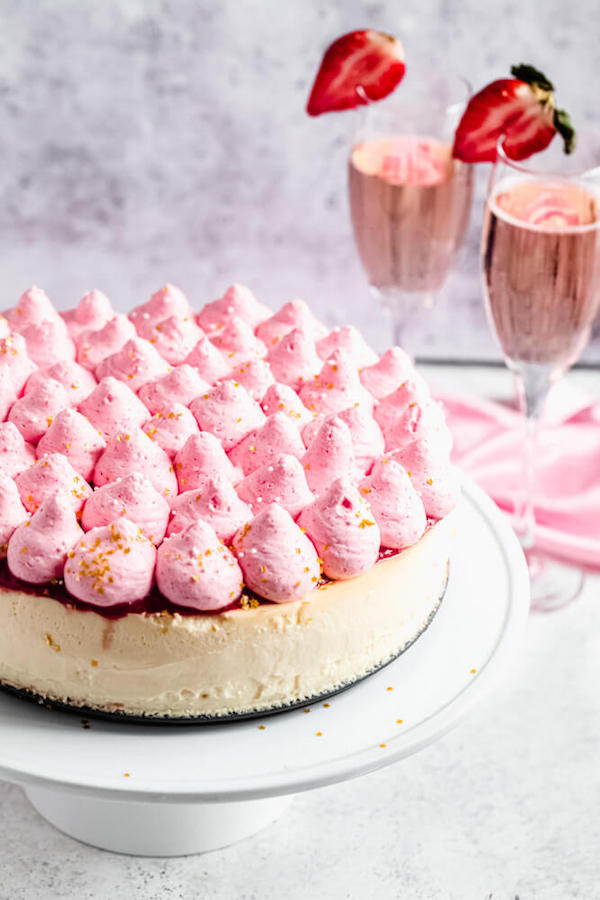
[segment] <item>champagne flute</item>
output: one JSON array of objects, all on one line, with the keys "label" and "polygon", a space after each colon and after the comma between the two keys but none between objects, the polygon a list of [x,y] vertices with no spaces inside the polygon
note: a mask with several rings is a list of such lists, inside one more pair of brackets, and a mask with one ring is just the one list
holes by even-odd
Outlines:
[{"label": "champagne flute", "polygon": [[355,241],[372,290],[391,316],[395,343],[403,346],[411,320],[421,315],[422,308],[432,305],[433,295],[443,284],[464,236],[469,219],[473,190],[473,166],[451,158],[454,132],[470,94],[470,85],[463,79],[449,75],[409,73],[400,86],[388,99],[360,107],[361,124],[349,156],[349,196]]},{"label": "champagne flute", "polygon": [[498,339],[508,368],[514,373],[525,426],[521,491],[515,500],[516,528],[527,557],[531,575],[533,608],[544,610],[558,608],[573,599],[581,588],[583,573],[546,557],[535,548],[535,461],[539,423],[550,388],[579,357],[590,336],[591,328],[600,305],[600,155],[589,140],[587,148],[572,157],[561,156],[557,140],[531,165],[514,162],[506,155],[501,137],[489,184],[482,240],[482,262],[486,307],[490,324]]}]

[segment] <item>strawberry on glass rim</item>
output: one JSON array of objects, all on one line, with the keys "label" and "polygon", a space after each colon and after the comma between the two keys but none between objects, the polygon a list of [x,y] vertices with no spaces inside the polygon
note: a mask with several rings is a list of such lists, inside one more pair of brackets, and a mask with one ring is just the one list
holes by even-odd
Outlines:
[{"label": "strawberry on glass rim", "polygon": [[404,51],[400,42],[393,36],[376,30],[369,29],[353,31],[340,37],[329,46],[324,55],[307,104],[307,113],[313,117],[323,113],[350,109],[386,98],[397,86],[405,74]]},{"label": "strawberry on glass rim", "polygon": [[504,134],[503,148],[507,156],[514,160],[523,160],[546,148],[558,132],[563,140],[565,153],[570,154],[575,148],[575,132],[567,112],[556,108],[553,85],[545,75],[530,65],[523,64],[511,67],[512,78],[499,79],[489,84],[471,98],[456,130],[453,152],[454,158],[470,163],[495,162],[498,139]]}]

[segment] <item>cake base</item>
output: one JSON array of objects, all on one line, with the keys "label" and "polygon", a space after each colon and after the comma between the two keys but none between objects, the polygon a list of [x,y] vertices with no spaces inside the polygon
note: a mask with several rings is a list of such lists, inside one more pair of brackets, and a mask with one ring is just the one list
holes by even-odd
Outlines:
[{"label": "cake base", "polygon": [[301,707],[306,707],[326,700],[345,691],[389,665],[413,645],[429,626],[435,616],[446,593],[449,574],[449,563],[448,561],[446,580],[437,602],[426,621],[414,637],[388,659],[364,674],[332,690],[326,690],[309,698],[300,699],[265,709],[219,715],[203,715],[182,717],[153,715],[134,715],[119,711],[109,711],[97,709],[83,705],[75,705],[44,697],[29,690],[15,687],[0,680],[0,690],[22,699],[48,708],[85,717],[143,725],[196,725],[234,722],[271,716]]}]

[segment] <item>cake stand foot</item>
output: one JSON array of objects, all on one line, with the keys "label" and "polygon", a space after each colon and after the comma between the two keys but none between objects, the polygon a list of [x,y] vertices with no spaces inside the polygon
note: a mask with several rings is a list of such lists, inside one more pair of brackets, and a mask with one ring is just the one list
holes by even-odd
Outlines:
[{"label": "cake stand foot", "polygon": [[230,845],[256,833],[279,817],[292,801],[293,795],[239,802],[195,803],[141,802],[136,801],[105,799],[27,786],[25,792],[30,802],[45,819],[58,829],[73,838],[101,849],[124,854],[161,857],[186,855],[200,853]]}]

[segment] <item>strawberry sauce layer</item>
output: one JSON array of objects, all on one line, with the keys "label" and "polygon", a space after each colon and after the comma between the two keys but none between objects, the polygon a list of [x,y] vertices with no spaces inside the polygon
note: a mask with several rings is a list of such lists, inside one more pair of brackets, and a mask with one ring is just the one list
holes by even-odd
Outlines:
[{"label": "strawberry sauce layer", "polygon": [[[0,339],[0,374],[4,388],[0,419],[0,587],[52,597],[74,608],[116,618],[131,613],[206,614],[268,602],[287,603],[330,581],[352,578],[418,540],[436,518],[449,512],[456,499],[448,434],[442,412],[399,347],[380,360],[352,327],[328,332],[298,300],[273,315],[238,284],[197,313],[178,288],[168,285],[126,317],[114,313],[106,297],[93,291],[75,308],[59,315],[41,289],[30,289],[5,316],[7,334]],[[33,359],[21,334],[33,325],[63,333],[53,365]],[[75,343],[81,365],[72,361]]]}]

